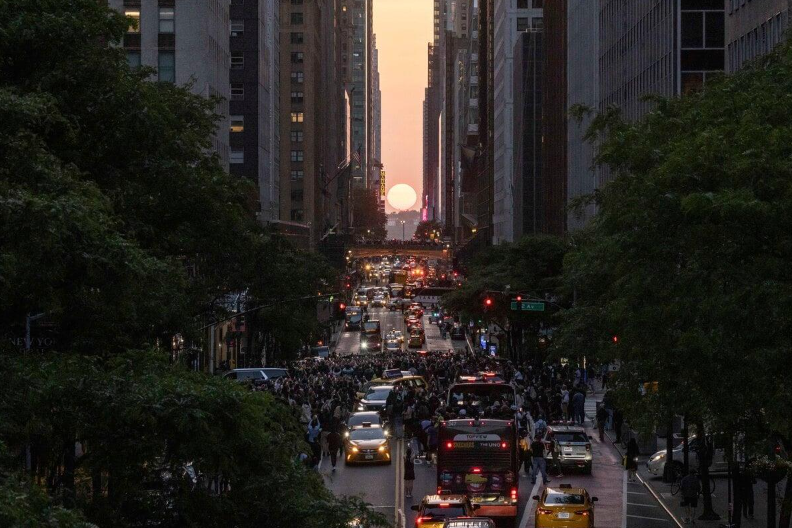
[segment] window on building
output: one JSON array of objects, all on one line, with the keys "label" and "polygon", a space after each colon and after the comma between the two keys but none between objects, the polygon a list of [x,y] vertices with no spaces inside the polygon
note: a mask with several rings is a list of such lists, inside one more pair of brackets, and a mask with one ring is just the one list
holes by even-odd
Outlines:
[{"label": "window on building", "polygon": [[706,24],[705,47],[710,48],[723,48],[725,44],[725,15],[721,12],[706,12]]},{"label": "window on building", "polygon": [[127,62],[131,68],[137,68],[141,66],[141,51],[127,51]]},{"label": "window on building", "polygon": [[243,52],[231,52],[231,69],[244,69],[244,57]]},{"label": "window on building", "polygon": [[293,202],[302,202],[304,194],[303,189],[296,189],[291,191],[290,195],[292,203]]},{"label": "window on building", "polygon": [[543,8],[543,6],[544,0],[532,0],[532,7],[535,8]]},{"label": "window on building", "polygon": [[525,9],[529,8],[529,0],[517,0],[517,8],[520,9]]},{"label": "window on building", "polygon": [[236,148],[232,148],[230,151],[230,156],[229,160],[230,164],[244,164],[244,149]]},{"label": "window on building", "polygon": [[303,219],[303,210],[301,209],[293,209],[292,208],[290,217],[292,221],[302,221]]},{"label": "window on building", "polygon": [[294,142],[303,142],[303,131],[299,130],[294,130],[290,132],[291,141]]},{"label": "window on building", "polygon": [[230,31],[232,37],[240,37],[244,35],[244,20],[231,20],[230,25]]},{"label": "window on building", "polygon": [[304,116],[303,112],[291,112],[291,122],[294,123],[302,123],[304,120]]},{"label": "window on building", "polygon": [[704,12],[681,12],[681,40],[683,48],[699,48],[703,47],[704,27]]},{"label": "window on building", "polygon": [[230,115],[230,133],[240,133],[244,131],[244,115]]},{"label": "window on building", "polygon": [[291,93],[291,103],[294,104],[302,104],[304,99],[304,97],[303,92],[295,91]]},{"label": "window on building", "polygon": [[231,83],[230,87],[231,95],[231,100],[244,100],[244,87],[243,83]]},{"label": "window on building", "polygon": [[304,159],[304,151],[302,150],[291,150],[291,158],[290,158],[292,162],[302,162]]},{"label": "window on building", "polygon": [[162,82],[175,82],[175,53],[172,51],[160,51],[158,55],[158,80]]},{"label": "window on building", "polygon": [[529,18],[527,17],[519,17],[516,19],[517,31],[519,32],[523,32],[529,29]]},{"label": "window on building", "polygon": [[302,72],[292,72],[291,74],[291,78],[292,82],[297,83],[303,83],[304,81],[304,73]]},{"label": "window on building", "polygon": [[294,181],[298,181],[303,180],[304,176],[304,171],[302,170],[291,170],[291,180]]},{"label": "window on building", "polygon": [[301,5],[303,4],[303,0],[291,0],[291,4],[294,5]]},{"label": "window on building", "polygon": [[532,20],[532,25],[531,27],[535,29],[542,29],[543,27],[543,18],[541,17],[533,17]]},{"label": "window on building", "polygon": [[304,34],[301,32],[291,32],[290,35],[290,43],[293,44],[303,44],[304,40]]},{"label": "window on building", "polygon": [[128,33],[140,33],[140,9],[126,9],[123,14],[127,17],[129,24],[127,30]]},{"label": "window on building", "polygon": [[291,55],[291,62],[295,64],[300,64],[304,62],[304,53],[302,52],[292,52]]},{"label": "window on building", "polygon": [[175,32],[175,9],[172,7],[159,7],[159,33],[171,34]]},{"label": "window on building", "polygon": [[290,17],[290,21],[292,25],[302,25],[303,23],[303,13],[301,12],[292,12]]}]

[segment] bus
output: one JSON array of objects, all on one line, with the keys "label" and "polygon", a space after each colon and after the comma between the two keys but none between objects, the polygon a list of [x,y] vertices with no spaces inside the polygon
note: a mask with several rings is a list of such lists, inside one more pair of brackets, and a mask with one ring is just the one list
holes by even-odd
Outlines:
[{"label": "bus", "polygon": [[490,406],[496,401],[505,401],[510,408],[516,401],[516,388],[511,384],[504,382],[496,373],[488,372],[482,372],[472,376],[461,376],[458,382],[453,384],[448,390],[447,405],[459,408],[464,407],[469,408],[473,407],[479,410]]},{"label": "bus", "polygon": [[441,422],[438,437],[437,472],[437,491],[439,495],[452,494],[466,494],[473,504],[479,506],[475,514],[514,523],[518,508],[519,466],[519,443],[515,420],[479,419],[456,419]]},{"label": "bus", "polygon": [[380,321],[371,319],[363,322],[360,340],[360,346],[361,350],[370,351],[375,351],[380,352],[382,348],[382,338]]},{"label": "bus", "polygon": [[358,306],[348,306],[345,311],[345,329],[350,330],[355,330],[360,329],[362,324],[363,318],[363,310]]}]

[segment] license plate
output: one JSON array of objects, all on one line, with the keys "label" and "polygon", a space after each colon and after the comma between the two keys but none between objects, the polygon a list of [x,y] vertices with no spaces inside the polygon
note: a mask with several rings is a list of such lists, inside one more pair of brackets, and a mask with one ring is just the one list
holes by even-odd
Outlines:
[{"label": "license plate", "polygon": [[365,455],[365,459],[368,460],[373,460],[373,455]]},{"label": "license plate", "polygon": [[573,448],[569,447],[565,447],[563,451],[565,452],[563,453],[571,453],[573,452]]},{"label": "license plate", "polygon": [[566,512],[559,512],[557,515],[559,519],[569,519],[570,517],[570,513]]}]

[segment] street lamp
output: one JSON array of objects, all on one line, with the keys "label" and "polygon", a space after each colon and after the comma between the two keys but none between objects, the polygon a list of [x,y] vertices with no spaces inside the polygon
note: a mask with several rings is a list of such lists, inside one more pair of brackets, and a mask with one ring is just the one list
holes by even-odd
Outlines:
[{"label": "street lamp", "polygon": [[405,223],[407,223],[403,220],[401,220],[402,230],[402,241],[406,240],[405,239]]}]

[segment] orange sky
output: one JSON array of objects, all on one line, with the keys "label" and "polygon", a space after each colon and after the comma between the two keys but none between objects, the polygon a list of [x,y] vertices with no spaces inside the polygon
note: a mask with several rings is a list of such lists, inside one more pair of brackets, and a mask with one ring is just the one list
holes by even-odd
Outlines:
[{"label": "orange sky", "polygon": [[[422,184],[423,158],[423,108],[424,90],[427,83],[427,46],[433,37],[433,0],[374,0],[374,30],[377,40],[382,98],[382,155],[386,173],[386,186],[388,190],[397,183],[405,183],[412,186],[420,196]],[[413,209],[421,207],[418,202]],[[387,211],[393,212],[388,204]]]}]

